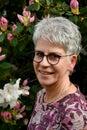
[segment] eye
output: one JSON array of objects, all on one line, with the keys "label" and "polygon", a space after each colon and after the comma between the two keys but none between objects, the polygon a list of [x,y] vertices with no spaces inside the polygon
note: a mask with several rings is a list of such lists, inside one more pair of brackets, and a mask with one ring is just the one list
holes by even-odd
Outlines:
[{"label": "eye", "polygon": [[40,51],[36,51],[35,54],[35,55],[39,57],[43,57],[44,55],[44,53]]},{"label": "eye", "polygon": [[50,53],[49,56],[52,58],[59,58],[62,57],[54,53]]}]

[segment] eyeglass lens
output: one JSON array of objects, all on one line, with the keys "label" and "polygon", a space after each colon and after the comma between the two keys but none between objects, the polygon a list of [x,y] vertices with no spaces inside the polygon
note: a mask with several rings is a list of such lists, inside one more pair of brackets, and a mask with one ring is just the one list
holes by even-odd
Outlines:
[{"label": "eyeglass lens", "polygon": [[51,53],[47,55],[46,56],[43,52],[39,51],[35,51],[34,60],[34,61],[40,63],[43,59],[45,55],[46,57],[49,64],[57,64],[58,63],[61,56],[58,55],[54,53]]}]

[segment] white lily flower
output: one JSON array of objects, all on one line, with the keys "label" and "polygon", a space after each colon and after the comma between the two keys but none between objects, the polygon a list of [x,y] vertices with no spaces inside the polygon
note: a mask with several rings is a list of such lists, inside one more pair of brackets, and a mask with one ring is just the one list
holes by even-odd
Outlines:
[{"label": "white lily flower", "polygon": [[2,102],[3,104],[5,99],[4,96],[4,92],[1,88],[0,90],[0,105]]},{"label": "white lily flower", "polygon": [[[29,95],[29,93],[27,89],[20,89],[19,85],[20,83],[20,79],[21,81],[20,77],[16,82],[15,84],[8,83],[4,85],[4,89],[2,89],[4,90],[0,89],[0,106],[5,107],[7,107],[9,104],[11,109],[12,108],[16,105],[17,100],[21,94]],[[27,88],[26,86],[25,88]]]},{"label": "white lily flower", "polygon": [[15,82],[17,83],[13,84],[8,83],[4,85],[4,92],[5,102],[9,104],[7,105],[10,105],[11,108],[15,106],[16,104],[16,102],[19,97],[23,92],[24,91],[20,90],[19,89],[20,78]]},{"label": "white lily flower", "polygon": [[5,96],[4,94],[6,102],[9,102],[14,99],[17,99],[18,97],[16,90],[13,86],[14,85],[9,84],[5,84],[4,88],[4,92]]},{"label": "white lily flower", "polygon": [[8,103],[4,102],[5,103],[0,103],[0,107],[1,105],[4,109],[5,108],[8,106]]},{"label": "white lily flower", "polygon": [[16,104],[17,100],[12,100],[9,102],[10,108],[13,108]]},{"label": "white lily flower", "polygon": [[4,107],[5,109],[8,105],[9,104],[5,102],[4,90],[0,89],[0,106]]},{"label": "white lily flower", "polygon": [[13,86],[18,89],[19,89],[20,79],[21,81],[20,77]]}]

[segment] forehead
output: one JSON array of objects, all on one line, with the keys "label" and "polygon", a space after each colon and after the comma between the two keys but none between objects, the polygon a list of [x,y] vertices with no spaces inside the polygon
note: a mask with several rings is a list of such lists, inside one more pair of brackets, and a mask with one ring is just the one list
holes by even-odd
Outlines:
[{"label": "forehead", "polygon": [[41,40],[38,40],[35,46],[35,50],[37,50],[49,53],[49,52],[53,52],[60,53],[60,54],[65,53],[65,51],[63,47],[59,44],[52,43],[47,40],[39,39]]}]

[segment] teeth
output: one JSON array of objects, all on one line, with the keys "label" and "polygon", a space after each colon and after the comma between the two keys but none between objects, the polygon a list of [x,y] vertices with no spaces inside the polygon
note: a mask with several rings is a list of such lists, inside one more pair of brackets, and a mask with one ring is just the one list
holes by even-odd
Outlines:
[{"label": "teeth", "polygon": [[40,72],[43,74],[49,74],[46,72]]},{"label": "teeth", "polygon": [[41,71],[40,73],[45,74],[46,75],[51,73],[49,72],[45,72]]}]

